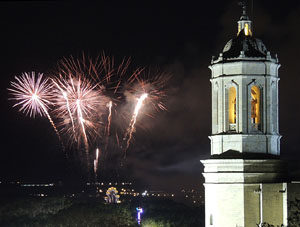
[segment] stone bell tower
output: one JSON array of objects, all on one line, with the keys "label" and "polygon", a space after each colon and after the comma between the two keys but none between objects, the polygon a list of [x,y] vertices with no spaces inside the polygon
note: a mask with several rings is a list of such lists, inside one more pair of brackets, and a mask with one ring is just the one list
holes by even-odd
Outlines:
[{"label": "stone bell tower", "polygon": [[244,3],[242,14],[238,23],[237,36],[229,41],[217,58],[213,58],[209,67],[211,71],[212,99],[212,118],[211,155],[210,159],[201,161],[204,166],[205,188],[205,197],[206,227],[214,226],[221,227],[254,227],[265,222],[275,225],[286,224],[288,215],[287,206],[287,193],[288,183],[284,183],[286,174],[284,162],[280,160],[280,143],[278,107],[278,83],[279,79],[278,70],[280,66],[276,55],[271,55],[262,41],[254,37],[252,27],[252,22],[246,14],[246,7]]}]

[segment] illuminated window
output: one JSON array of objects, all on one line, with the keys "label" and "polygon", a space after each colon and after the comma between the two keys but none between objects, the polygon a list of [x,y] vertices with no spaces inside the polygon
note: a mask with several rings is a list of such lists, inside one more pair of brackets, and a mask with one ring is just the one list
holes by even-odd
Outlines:
[{"label": "illuminated window", "polygon": [[244,34],[247,36],[252,35],[252,33],[248,23],[247,22],[244,26]]},{"label": "illuminated window", "polygon": [[236,89],[235,87],[231,87],[229,90],[228,97],[228,114],[229,124],[236,124],[236,105],[237,107],[236,102]]},{"label": "illuminated window", "polygon": [[238,23],[238,33],[237,33],[238,35],[241,30],[241,25],[242,24]]},{"label": "illuminated window", "polygon": [[251,21],[239,21],[238,24],[238,31],[237,35],[241,34],[239,33],[242,32],[243,32],[245,36],[252,36],[251,23]]},{"label": "illuminated window", "polygon": [[251,123],[256,124],[260,124],[260,91],[259,87],[255,86],[252,86],[251,91]]}]

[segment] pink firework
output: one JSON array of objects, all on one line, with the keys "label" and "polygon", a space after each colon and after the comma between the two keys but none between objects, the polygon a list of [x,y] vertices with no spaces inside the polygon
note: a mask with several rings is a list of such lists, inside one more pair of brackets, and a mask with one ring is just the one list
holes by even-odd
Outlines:
[{"label": "pink firework", "polygon": [[[70,144],[76,143],[78,147],[83,142],[88,153],[89,144],[93,142],[98,138],[102,138],[106,129],[105,125],[106,121],[105,116],[107,116],[109,110],[111,113],[111,107],[107,109],[107,105],[111,106],[111,99],[107,95],[107,90],[105,85],[110,79],[112,72],[112,68],[104,68],[104,64],[103,61],[107,61],[107,58],[93,60],[82,55],[82,59],[65,58],[59,62],[57,69],[55,73],[56,75],[52,80],[55,89],[55,102],[56,108],[54,112],[57,119],[59,119],[59,127],[69,139]],[[111,114],[109,114],[109,122],[111,119]]]},{"label": "pink firework", "polygon": [[62,129],[69,137],[71,142],[75,141],[80,145],[82,140],[87,150],[88,150],[89,142],[93,141],[96,137],[100,135],[99,131],[102,126],[102,116],[106,110],[106,105],[108,98],[104,95],[102,90],[98,88],[97,83],[96,85],[84,77],[74,77],[70,74],[68,78],[61,77],[52,80],[56,88],[56,99],[55,103],[57,107],[55,111],[56,117],[61,120],[59,125]]},{"label": "pink firework", "polygon": [[16,82],[11,82],[12,88],[8,88],[9,92],[10,90],[13,97],[12,100],[16,100],[18,102],[12,106],[15,107],[21,107],[18,109],[31,117],[35,117],[38,113],[41,116],[47,116],[49,107],[52,103],[51,100],[53,97],[52,89],[52,85],[49,83],[48,78],[43,77],[43,73],[38,73],[37,78],[34,71],[31,73],[24,73],[19,77],[15,76]]},{"label": "pink firework", "polygon": [[34,72],[30,73],[24,73],[19,77],[15,76],[16,82],[11,82],[12,88],[8,88],[13,98],[9,98],[18,102],[12,106],[15,107],[21,107],[18,109],[31,117],[35,117],[38,113],[41,116],[47,116],[47,117],[60,140],[60,136],[58,131],[48,111],[50,109],[49,106],[53,104],[51,100],[53,99],[53,89],[52,85],[47,78],[43,77],[43,73],[38,73],[37,78]]}]

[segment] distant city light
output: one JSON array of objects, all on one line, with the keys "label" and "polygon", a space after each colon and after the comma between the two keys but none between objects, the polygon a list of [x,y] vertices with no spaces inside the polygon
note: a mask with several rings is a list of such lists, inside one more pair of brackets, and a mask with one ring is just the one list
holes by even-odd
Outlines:
[{"label": "distant city light", "polygon": [[145,190],[142,194],[143,197],[147,195],[147,190]]},{"label": "distant city light", "polygon": [[[107,189],[111,187],[110,185],[116,185],[114,190],[119,191],[117,198],[116,203],[120,203],[121,201],[119,198],[120,194],[122,197],[122,202],[130,202],[132,198],[144,197],[144,199],[157,197],[155,198],[160,199],[166,198],[175,199],[175,197],[183,202],[195,205],[198,204],[204,204],[204,198],[200,191],[193,189],[181,189],[179,194],[173,192],[173,193],[161,190],[157,191],[153,191],[148,188],[144,190],[139,192],[134,186],[131,182],[126,182],[122,181],[118,182],[110,181],[112,182],[99,182],[85,182],[88,188],[93,186],[93,191],[82,189],[76,193],[72,191],[68,192],[65,196],[70,197],[80,197],[80,194],[88,193],[89,197],[101,197],[105,199]],[[11,184],[15,187],[20,187],[28,195],[38,197],[43,197],[56,195],[59,191],[59,188],[63,187],[63,185],[59,183],[43,182],[42,183],[36,182],[23,182],[17,180],[13,181],[7,181],[9,182],[0,181],[1,188],[3,184]]]}]

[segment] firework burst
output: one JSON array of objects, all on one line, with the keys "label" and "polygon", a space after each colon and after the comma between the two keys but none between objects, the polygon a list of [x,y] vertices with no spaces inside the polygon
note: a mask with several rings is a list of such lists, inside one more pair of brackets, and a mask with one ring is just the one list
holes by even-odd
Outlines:
[{"label": "firework burst", "polygon": [[[141,68],[136,69],[130,74],[127,72],[130,64],[130,58],[124,58],[120,65],[116,65],[114,58],[103,55],[95,59],[87,58],[83,55],[80,59],[69,58],[65,58],[59,62],[55,71],[51,74],[51,78],[44,78],[43,74],[25,73],[19,77],[15,77],[16,81],[11,82],[11,88],[7,89],[12,93],[12,99],[18,102],[12,107],[19,107],[19,111],[23,112],[33,118],[38,115],[47,117],[52,125],[60,140],[60,135],[67,137],[69,145],[76,145],[79,151],[82,147],[86,152],[86,158],[88,169],[92,163],[89,156],[91,151],[89,149],[93,147],[102,147],[97,149],[93,164],[95,176],[97,178],[98,165],[100,152],[101,152],[101,159],[105,163],[107,152],[110,148],[114,148],[110,142],[114,140],[114,134],[116,142],[115,148],[122,149],[125,155],[129,147],[133,140],[133,135],[137,126],[142,127],[145,122],[142,117],[144,115],[154,118],[155,112],[167,109],[163,101],[166,96],[166,87],[170,78],[170,74],[157,72],[147,71]],[[55,124],[51,117],[55,120]],[[100,166],[104,168],[102,164]]]},{"label": "firework burst", "polygon": [[68,135],[70,142],[77,142],[78,147],[82,141],[85,146],[86,151],[88,151],[89,143],[95,140],[100,135],[99,130],[102,125],[102,116],[104,113],[108,98],[104,95],[102,90],[85,77],[81,76],[75,77],[70,73],[67,78],[62,76],[61,74],[59,78],[53,80],[56,90],[56,98],[55,102],[57,107],[55,111],[56,117],[61,120],[59,125],[64,134]]},{"label": "firework burst", "polygon": [[47,78],[43,78],[43,74],[38,73],[37,78],[34,72],[30,73],[24,73],[19,77],[15,76],[15,80],[18,82],[11,82],[11,86],[14,88],[8,88],[13,98],[9,98],[18,102],[12,106],[15,107],[20,106],[19,111],[23,112],[31,117],[35,117],[37,114],[41,116],[47,116],[49,105],[51,105],[52,91],[52,86],[49,82]]},{"label": "firework burst", "polygon": [[19,107],[19,111],[23,112],[31,117],[35,117],[36,115],[45,116],[47,117],[61,142],[59,133],[48,111],[51,108],[48,106],[53,105],[52,101],[53,97],[53,86],[49,82],[48,78],[43,77],[43,73],[38,73],[36,77],[35,71],[31,73],[24,73],[19,77],[15,76],[16,82],[11,82],[12,88],[8,88],[13,98],[9,98],[18,102],[12,106],[15,107]]}]

